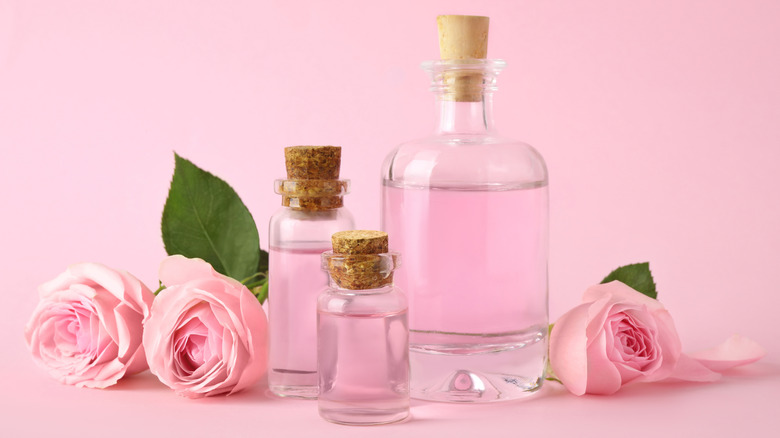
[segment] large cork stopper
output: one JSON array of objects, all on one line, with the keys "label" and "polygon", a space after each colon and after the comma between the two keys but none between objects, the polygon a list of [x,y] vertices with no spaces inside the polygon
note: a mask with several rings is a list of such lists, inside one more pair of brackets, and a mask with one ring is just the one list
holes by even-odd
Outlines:
[{"label": "large cork stopper", "polygon": [[[487,55],[487,48],[489,24],[489,18],[481,16],[449,15],[437,16],[439,35],[440,54],[442,60],[464,60],[485,59]],[[447,98],[459,102],[478,102],[482,100],[483,73],[464,70],[445,72],[444,79],[451,92],[447,94]]]},{"label": "large cork stopper", "polygon": [[486,59],[487,49],[489,22],[489,18],[481,16],[449,15],[442,15],[437,18],[441,59],[448,60],[459,59]]},{"label": "large cork stopper", "polygon": [[343,207],[343,201],[342,195],[347,192],[347,182],[339,180],[341,157],[341,146],[293,146],[285,148],[285,161],[288,180],[278,181],[278,192],[283,195],[282,205],[301,210],[326,210]]},{"label": "large cork stopper", "polygon": [[287,175],[287,179],[298,180],[339,180],[341,157],[341,146],[293,146],[285,148],[285,160]]},{"label": "large cork stopper", "polygon": [[380,231],[366,230],[354,230],[335,233],[332,237],[333,253],[328,262],[328,269],[333,280],[338,286],[345,289],[358,290],[375,289],[392,283],[392,270],[394,269],[395,257],[388,253],[388,234]]}]

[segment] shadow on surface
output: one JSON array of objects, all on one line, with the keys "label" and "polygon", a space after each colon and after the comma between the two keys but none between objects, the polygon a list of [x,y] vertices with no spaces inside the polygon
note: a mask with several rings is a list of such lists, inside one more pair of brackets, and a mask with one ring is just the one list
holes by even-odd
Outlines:
[{"label": "shadow on surface", "polygon": [[[244,404],[264,403],[270,401],[275,401],[279,399],[267,393],[267,386],[264,377],[260,382],[251,387],[232,395],[221,395],[196,399],[191,399],[195,403],[208,403],[217,402],[223,404],[239,403]],[[106,389],[106,391],[119,392],[133,391],[134,392],[174,392],[156,378],[151,372],[147,370],[141,373],[121,379],[117,384]],[[186,398],[181,396],[182,399]]]},{"label": "shadow on surface", "polygon": [[509,401],[498,401],[481,403],[467,402],[451,402],[420,400],[412,398],[411,403],[412,407],[435,405],[458,406],[485,406],[508,405],[517,405],[549,398],[564,396],[568,394],[565,388],[558,382],[546,381],[538,391],[523,398]]},{"label": "shadow on surface", "polygon": [[766,382],[768,384],[777,381],[780,376],[780,364],[774,363],[763,363],[759,362],[722,372],[723,377],[719,380],[712,382],[697,382],[673,380],[645,383],[630,384],[622,388],[616,393],[608,397],[623,398],[621,399],[656,397],[666,397],[675,393],[707,391],[713,388],[724,387],[729,387]]}]

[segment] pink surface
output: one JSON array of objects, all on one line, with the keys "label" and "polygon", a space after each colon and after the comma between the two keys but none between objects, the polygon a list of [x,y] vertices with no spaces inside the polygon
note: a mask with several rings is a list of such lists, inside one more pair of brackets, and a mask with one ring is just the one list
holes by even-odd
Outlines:
[{"label": "pink surface", "polygon": [[[779,427],[780,375],[779,319],[780,215],[780,4],[771,1],[547,2],[418,2],[189,2],[5,1],[0,1],[0,169],[2,306],[0,316],[3,390],[0,400],[3,436],[83,436],[114,435],[331,436],[464,435],[485,434],[519,436],[526,426],[535,435],[618,435],[630,429],[637,436],[706,434],[710,436],[763,435]],[[77,261],[96,261],[131,272],[153,288],[164,252],[158,225],[173,166],[173,150],[228,180],[241,195],[263,231],[280,202],[272,181],[284,174],[282,146],[298,144],[341,144],[344,148],[343,176],[354,182],[346,201],[360,228],[379,226],[379,166],[395,143],[424,135],[434,126],[432,96],[419,62],[437,56],[436,13],[476,13],[492,16],[490,56],[508,60],[495,100],[497,127],[503,134],[533,143],[547,159],[551,177],[550,313],[552,320],[578,303],[583,290],[619,264],[650,260],[664,305],[672,313],[686,353],[714,346],[736,332],[759,342],[768,352],[763,361],[727,373],[725,380],[711,384],[650,384],[627,387],[611,397],[575,397],[550,384],[538,398],[503,405],[459,406],[414,402],[411,421],[397,426],[355,430],[319,420],[314,402],[268,399],[261,387],[227,398],[191,401],[177,396],[147,372],[105,391],[63,387],[34,366],[23,342],[23,327],[38,300],[35,288]]]}]

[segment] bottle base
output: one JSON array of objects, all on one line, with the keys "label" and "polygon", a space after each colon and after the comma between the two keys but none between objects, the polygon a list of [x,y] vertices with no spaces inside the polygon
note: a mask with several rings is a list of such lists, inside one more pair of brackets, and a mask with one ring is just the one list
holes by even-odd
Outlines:
[{"label": "bottle base", "polygon": [[449,334],[411,333],[415,339],[423,342],[411,344],[410,353],[411,376],[410,397],[423,400],[447,402],[481,403],[520,399],[530,396],[540,389],[544,380],[547,352],[546,327],[539,326],[500,337]]},{"label": "bottle base", "polygon": [[329,407],[321,402],[319,410],[320,416],[327,421],[338,424],[346,425],[367,426],[388,424],[404,421],[409,415],[409,408],[408,404],[401,408],[378,409],[365,407],[345,407],[339,403],[334,406]]},{"label": "bottle base", "polygon": [[317,399],[318,393],[318,387],[314,386],[293,386],[273,385],[268,388],[273,394],[280,397],[291,398],[306,399],[313,400]]},{"label": "bottle base", "polygon": [[532,396],[542,387],[543,378],[517,386],[518,377],[514,376],[501,376],[492,379],[474,372],[460,370],[449,376],[445,385],[436,385],[415,390],[412,386],[410,397],[419,400],[439,402],[470,403],[486,403],[516,400]]},{"label": "bottle base", "polygon": [[277,396],[282,397],[308,399],[316,399],[319,392],[317,369],[311,370],[271,368],[268,375],[268,386],[270,391]]}]

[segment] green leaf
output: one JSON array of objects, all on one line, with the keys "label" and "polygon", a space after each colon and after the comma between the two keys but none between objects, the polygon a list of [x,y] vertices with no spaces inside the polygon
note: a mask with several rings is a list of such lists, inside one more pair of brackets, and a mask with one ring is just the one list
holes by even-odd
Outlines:
[{"label": "green leaf", "polygon": [[268,272],[269,262],[269,254],[267,251],[260,249],[259,261],[257,269],[257,272],[263,273],[267,273]]},{"label": "green leaf", "polygon": [[551,362],[549,358],[549,339],[555,324],[549,324],[548,329],[548,352],[545,367],[545,380],[551,381],[555,381],[562,384],[561,380],[556,376],[552,368]]},{"label": "green leaf", "polygon": [[175,169],[168,196],[163,211],[161,227],[163,241],[168,255],[179,254],[191,258],[200,258],[210,263],[217,271],[240,281],[256,273],[260,260],[259,237],[257,227],[249,211],[233,189],[223,180],[199,168],[190,161],[175,154]]},{"label": "green leaf", "polygon": [[546,363],[545,372],[545,380],[550,381],[554,381],[560,384],[562,384],[562,382],[555,374],[552,368],[551,363],[548,358]]},{"label": "green leaf", "polygon": [[617,280],[642,293],[651,298],[656,299],[657,297],[656,285],[654,282],[649,266],[649,262],[644,262],[623,266],[616,269],[601,281],[602,284]]},{"label": "green leaf", "polygon": [[267,272],[256,272],[255,274],[240,281],[241,283],[249,288],[253,287],[258,284],[267,279]]},{"label": "green leaf", "polygon": [[267,298],[269,286],[269,283],[266,278],[260,285],[256,286],[251,289],[252,292],[257,298],[262,305]]}]

